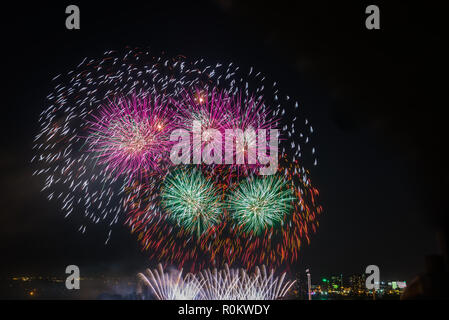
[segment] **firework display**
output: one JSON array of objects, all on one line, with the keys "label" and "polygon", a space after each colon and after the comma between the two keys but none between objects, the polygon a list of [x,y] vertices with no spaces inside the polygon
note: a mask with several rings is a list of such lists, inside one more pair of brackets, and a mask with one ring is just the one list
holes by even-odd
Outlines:
[{"label": "firework display", "polygon": [[[248,177],[230,185],[226,179],[215,177],[220,173],[203,170],[208,177],[220,191],[224,216],[221,221],[200,235],[193,233],[187,228],[168,219],[169,215],[158,204],[158,191],[143,202],[146,206],[135,206],[130,212],[127,222],[139,236],[140,241],[149,254],[150,258],[159,261],[169,261],[181,267],[185,266],[191,271],[200,270],[208,266],[239,263],[249,269],[259,265],[266,264],[272,266],[285,267],[297,260],[302,242],[310,242],[310,234],[316,232],[317,224],[317,216],[321,211],[321,207],[317,204],[318,190],[312,185],[307,171],[302,172],[298,162],[291,163],[284,159],[279,160],[279,172],[275,175],[263,177]],[[261,207],[260,195],[276,198],[265,217],[272,225],[268,224],[256,216],[256,220],[251,220],[252,214],[244,210],[239,212],[249,214],[249,217],[233,216],[235,210],[247,205],[251,197],[257,200],[253,201]],[[249,197],[239,200],[239,190],[246,188],[253,184],[253,192],[246,193]],[[155,192],[155,188],[150,188],[140,185],[137,189],[141,194],[143,189]],[[133,204],[140,203],[131,198]],[[256,186],[262,188],[257,191]],[[244,219],[249,219],[247,224]]]},{"label": "firework display", "polygon": [[163,300],[273,300],[280,299],[286,296],[296,281],[286,281],[284,272],[280,277],[274,276],[274,270],[267,272],[266,266],[256,267],[255,273],[249,273],[244,269],[232,269],[225,265],[225,268],[220,270],[214,269],[207,269],[195,275],[190,273],[185,276],[182,275],[182,271],[175,270],[170,273],[164,272],[162,265],[158,265],[158,269],[153,270],[147,269],[146,274],[138,273],[139,292],[143,294],[144,288],[150,289],[152,294],[156,299]]},{"label": "firework display", "polygon": [[[208,64],[204,59],[191,61],[183,57],[152,56],[148,50],[128,49],[123,52],[108,51],[99,59],[85,59],[73,70],[55,77],[56,87],[47,97],[47,106],[40,116],[40,130],[35,139],[33,162],[38,166],[34,174],[42,178],[48,200],[57,200],[65,217],[76,214],[84,219],[78,230],[84,233],[90,223],[101,223],[109,228],[118,222],[128,226],[150,258],[188,268],[193,272],[207,267],[238,263],[255,272],[255,277],[228,268],[216,273],[201,273],[195,279],[201,284],[207,283],[218,292],[200,290],[209,298],[232,297],[237,299],[282,296],[285,288],[257,265],[284,267],[297,260],[301,244],[310,241],[310,235],[316,230],[321,209],[317,201],[318,190],[312,186],[309,168],[317,164],[316,151],[311,143],[312,127],[299,111],[299,104],[289,96],[281,93],[276,82],[272,82],[252,68],[244,70],[233,64]],[[161,269],[145,278],[158,298],[193,297],[198,284],[179,275],[168,275]],[[236,280],[246,293],[222,292],[218,283]],[[168,287],[160,286],[167,282],[176,283],[176,288]],[[261,293],[260,287],[278,289]],[[222,280],[212,284],[219,273]],[[111,238],[110,228],[106,242]]]}]

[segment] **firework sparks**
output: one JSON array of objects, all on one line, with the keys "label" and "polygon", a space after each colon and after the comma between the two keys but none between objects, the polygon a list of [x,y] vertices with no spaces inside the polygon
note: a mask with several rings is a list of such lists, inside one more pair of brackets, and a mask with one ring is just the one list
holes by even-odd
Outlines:
[{"label": "firework sparks", "polygon": [[288,215],[293,207],[292,202],[295,199],[291,190],[285,186],[288,182],[276,175],[265,177],[249,178],[240,183],[237,189],[230,196],[228,202],[231,212],[230,217],[235,220],[237,226],[241,226],[242,230],[246,232],[252,232],[257,235],[261,234],[264,230],[271,227],[280,226],[283,222],[286,215]]},{"label": "firework sparks", "polygon": [[171,115],[166,105],[160,105],[157,100],[153,102],[149,99],[139,99],[135,97],[131,99],[120,99],[115,103],[111,103],[100,111],[100,115],[95,117],[88,123],[90,134],[87,139],[89,151],[95,153],[101,164],[106,164],[106,168],[119,174],[124,174],[132,178],[136,174],[143,174],[149,170],[161,171],[159,165],[166,160],[170,145],[169,135],[173,127],[171,120]]},{"label": "firework sparks", "polygon": [[184,277],[182,276],[183,271],[174,270],[170,273],[164,272],[162,265],[158,265],[158,269],[151,270],[147,268],[146,275],[142,273],[137,274],[139,287],[138,291],[142,291],[142,287],[145,286],[149,287],[157,299],[162,300],[195,300],[200,297],[201,287],[201,282],[195,277],[189,274]]},{"label": "firework sparks", "polygon": [[263,232],[257,235],[252,232],[242,232],[240,226],[234,221],[230,230],[231,236],[223,240],[222,245],[221,253],[228,263],[232,263],[237,261],[244,264],[247,268],[251,268],[257,265],[264,264],[280,267],[282,265],[286,266],[298,259],[300,247],[304,242],[309,243],[311,234],[316,232],[318,225],[317,216],[322,210],[316,201],[319,194],[318,190],[312,186],[309,176],[307,171],[302,171],[298,162],[292,163],[284,159],[280,159],[280,173],[286,183],[285,187],[291,189],[291,194],[295,199],[292,203],[293,207],[288,215],[285,216],[281,227],[273,228],[265,228]]},{"label": "firework sparks", "polygon": [[178,169],[166,177],[161,195],[163,208],[167,211],[170,220],[190,231],[199,237],[210,228],[220,223],[222,212],[222,205],[217,191],[212,182],[204,177],[201,172],[195,169]]},{"label": "firework sparks", "polygon": [[161,265],[158,268],[152,271],[148,269],[146,277],[143,273],[138,274],[138,279],[139,291],[143,292],[143,287],[149,287],[158,300],[176,300],[180,299],[185,300],[273,300],[280,299],[286,296],[293,285],[296,281],[286,281],[284,272],[280,277],[274,276],[274,270],[267,272],[266,266],[256,267],[254,273],[249,273],[244,269],[231,269],[226,265],[223,270],[211,269],[204,270],[196,275],[192,274],[187,274],[184,278],[181,271],[173,271],[171,274],[165,273]]}]

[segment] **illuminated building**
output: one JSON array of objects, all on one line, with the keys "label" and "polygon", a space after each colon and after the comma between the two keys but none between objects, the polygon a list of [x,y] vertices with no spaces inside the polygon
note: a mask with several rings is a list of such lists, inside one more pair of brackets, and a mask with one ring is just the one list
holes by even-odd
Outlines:
[{"label": "illuminated building", "polygon": [[367,275],[364,274],[360,275],[353,275],[349,277],[349,285],[351,290],[351,294],[354,295],[358,295],[365,294],[366,290],[366,276]]}]

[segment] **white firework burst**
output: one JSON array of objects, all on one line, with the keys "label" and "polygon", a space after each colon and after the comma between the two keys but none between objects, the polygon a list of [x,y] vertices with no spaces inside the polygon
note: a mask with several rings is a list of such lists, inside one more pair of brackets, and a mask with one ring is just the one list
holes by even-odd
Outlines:
[{"label": "white firework burst", "polygon": [[181,271],[176,270],[170,273],[165,272],[160,264],[158,268],[152,271],[147,268],[146,275],[138,273],[138,290],[141,294],[144,288],[149,288],[155,297],[160,300],[273,300],[280,299],[286,296],[295,282],[285,280],[285,272],[280,277],[274,276],[274,270],[267,272],[266,266],[256,267],[255,273],[249,273],[242,269],[231,269],[226,265],[223,270],[211,269],[204,270],[196,275],[189,273],[184,278]]},{"label": "white firework burst", "polygon": [[146,275],[142,273],[138,273],[138,283],[139,291],[142,291],[143,287],[150,288],[155,297],[159,300],[195,300],[199,298],[202,287],[200,282],[196,277],[191,274],[188,274],[184,277],[182,276],[183,270],[174,270],[168,273],[164,271],[162,265],[159,265],[157,269],[152,270],[148,269],[146,271]]}]

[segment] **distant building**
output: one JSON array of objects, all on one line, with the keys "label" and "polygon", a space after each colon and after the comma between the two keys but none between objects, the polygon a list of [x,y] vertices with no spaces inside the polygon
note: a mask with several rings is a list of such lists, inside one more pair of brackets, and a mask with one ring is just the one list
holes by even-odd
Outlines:
[{"label": "distant building", "polygon": [[301,300],[307,300],[308,298],[308,292],[307,275],[304,271],[303,273],[297,273],[296,276],[296,281],[294,289],[294,293],[297,298]]},{"label": "distant building", "polygon": [[329,289],[330,291],[339,292],[342,290],[343,286],[343,275],[341,274],[339,275],[335,275],[330,277],[329,282]]},{"label": "distant building", "polygon": [[352,295],[360,295],[365,294],[366,290],[366,277],[365,273],[360,275],[353,275],[349,277],[349,285],[351,292]]}]

